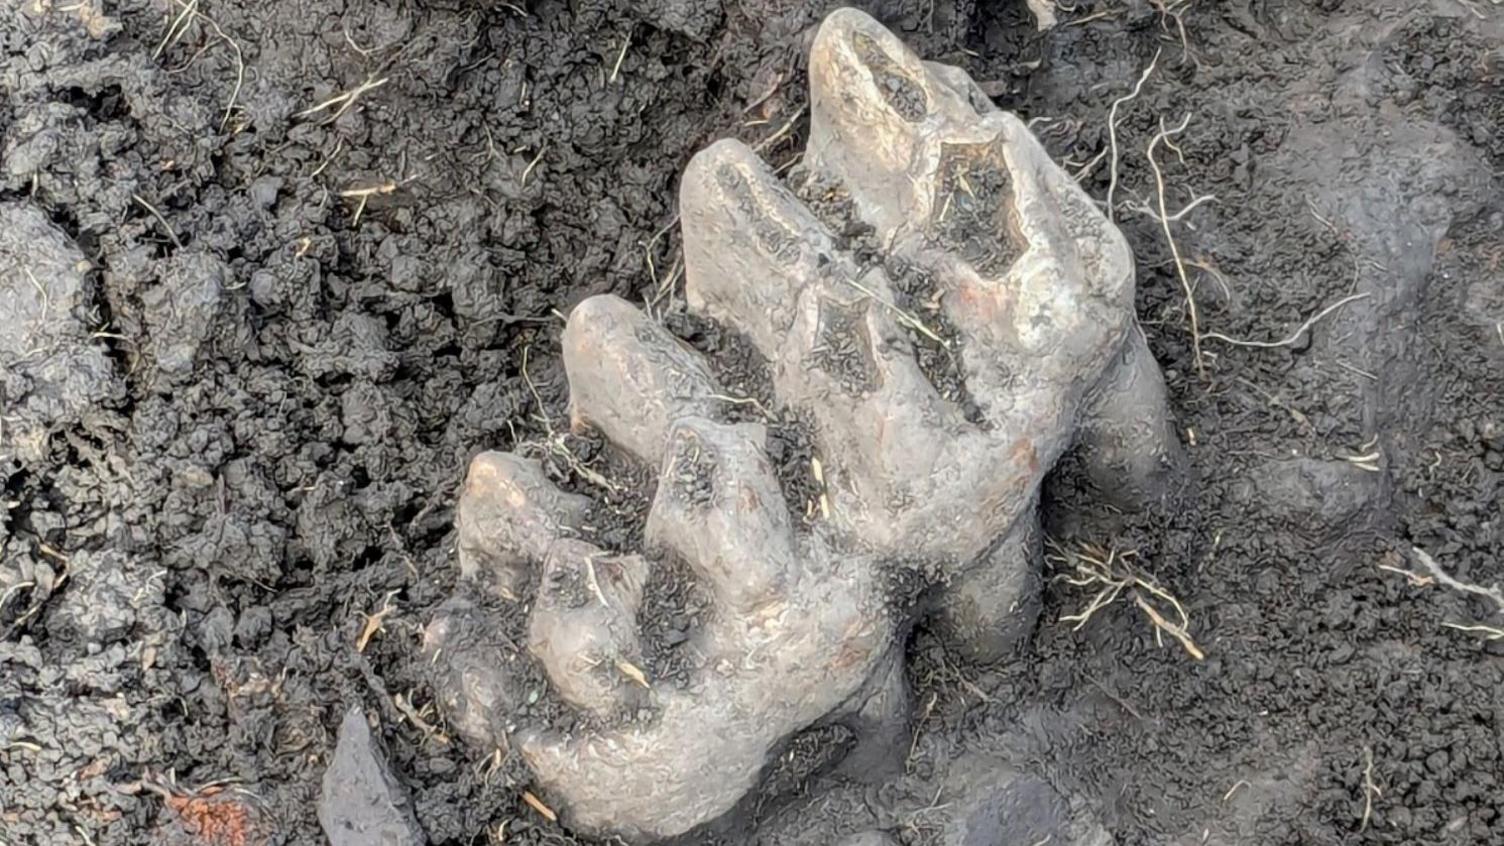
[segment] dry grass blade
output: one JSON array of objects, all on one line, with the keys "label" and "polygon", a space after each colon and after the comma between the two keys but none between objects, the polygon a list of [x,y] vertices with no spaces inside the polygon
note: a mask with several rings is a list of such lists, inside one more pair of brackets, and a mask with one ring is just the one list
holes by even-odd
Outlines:
[{"label": "dry grass blade", "polygon": [[554,811],[531,792],[526,790],[520,795],[524,802],[550,822],[557,822],[558,816]]},{"label": "dry grass blade", "polygon": [[618,658],[615,662],[616,668],[635,683],[645,689],[650,689],[651,686],[644,671],[631,662],[624,659]]}]

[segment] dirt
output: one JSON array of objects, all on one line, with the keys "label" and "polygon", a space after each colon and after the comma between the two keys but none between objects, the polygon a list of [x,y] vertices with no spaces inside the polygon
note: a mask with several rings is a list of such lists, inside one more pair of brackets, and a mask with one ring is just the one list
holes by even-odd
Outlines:
[{"label": "dirt", "polygon": [[[743,370],[733,410],[755,420],[758,378],[732,339],[683,316],[675,216],[676,177],[696,149],[728,134],[756,144],[776,169],[792,167],[805,131],[802,49],[825,4],[641,2],[208,2],[20,0],[0,27],[0,259],[0,766],[0,843],[321,842],[316,799],[346,710],[364,707],[431,843],[561,843],[572,837],[519,798],[528,785],[520,764],[450,738],[429,693],[418,633],[456,587],[451,525],[459,478],[474,452],[516,448],[548,457],[552,475],[599,498],[618,550],[635,544],[641,489],[598,441],[568,435],[558,317],[587,295],[609,291],[652,306],[671,329]],[[915,729],[903,776],[878,788],[858,787],[831,770],[837,735],[798,739],[768,789],[714,836],[726,842],[827,843],[844,834],[882,828],[908,844],[932,842],[957,789],[1003,759],[1099,817],[1120,844],[1504,844],[1504,640],[1447,626],[1504,623],[1488,601],[1428,582],[1420,553],[1471,584],[1504,580],[1504,204],[1503,11],[1485,0],[1255,0],[1245,3],[1080,2],[1040,34],[1022,4],[885,0],[867,5],[929,57],[965,67],[1000,105],[1019,112],[1098,199],[1108,196],[1138,258],[1138,314],[1165,374],[1194,469],[1172,506],[1133,516],[1098,508],[1070,460],[1058,470],[1043,503],[1052,539],[1127,551],[1183,603],[1205,660],[1196,661],[1123,602],[1073,625],[1091,590],[1048,580],[1041,623],[1023,657],[999,669],[965,666],[920,630],[909,646]],[[695,608],[672,579],[647,591],[652,643],[667,645]],[[808,441],[790,420],[773,437],[782,467],[807,467]],[[1185,280],[1166,241],[1149,141],[1190,121],[1155,152]],[[614,497],[578,472],[585,465],[628,492]],[[1139,96],[1109,111],[1154,64]]]}]

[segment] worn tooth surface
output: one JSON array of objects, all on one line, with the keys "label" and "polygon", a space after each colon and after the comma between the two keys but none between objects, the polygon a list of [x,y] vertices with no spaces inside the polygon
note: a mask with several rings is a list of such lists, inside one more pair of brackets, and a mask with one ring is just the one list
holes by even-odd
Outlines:
[{"label": "worn tooth surface", "polygon": [[718,424],[702,418],[684,418],[673,427],[646,533],[649,542],[667,547],[682,558],[697,573],[718,604],[737,614],[751,613],[784,599],[798,577],[794,536],[779,483],[763,449],[765,428],[754,424]]},{"label": "worn tooth surface", "polygon": [[802,287],[817,279],[819,268],[834,255],[829,237],[813,215],[783,186],[754,152],[739,142],[723,139],[697,154],[689,163],[681,185],[680,201],[686,274],[686,296],[690,307],[743,330],[766,358],[774,359],[793,318],[793,308]]},{"label": "worn tooth surface", "polygon": [[516,598],[526,578],[527,565],[542,558],[550,544],[579,524],[589,504],[584,497],[564,492],[547,479],[539,462],[509,453],[487,452],[477,455],[470,464],[457,508],[458,552],[461,575],[491,584],[506,598]]},{"label": "worn tooth surface", "polygon": [[715,383],[703,359],[638,309],[620,298],[604,295],[586,299],[571,312],[563,337],[563,358],[570,385],[572,416],[576,425],[590,425],[600,430],[607,438],[649,464],[657,465],[661,460],[670,427],[681,417],[709,415],[714,407]]},{"label": "worn tooth surface", "polygon": [[636,618],[650,566],[639,555],[614,556],[580,540],[560,540],[551,546],[541,568],[539,591],[529,626],[529,650],[543,665],[560,696],[577,708],[604,716],[612,714],[630,702],[644,682],[635,677],[642,659]]}]

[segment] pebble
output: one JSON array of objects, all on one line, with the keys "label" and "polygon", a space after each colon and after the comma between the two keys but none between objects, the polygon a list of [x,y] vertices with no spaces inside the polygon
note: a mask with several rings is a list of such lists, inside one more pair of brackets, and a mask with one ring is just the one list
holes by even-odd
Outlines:
[{"label": "pebble", "polygon": [[340,728],[335,753],[324,775],[317,817],[332,846],[421,846],[428,842],[414,815],[407,791],[391,774],[361,708],[355,705],[346,713]]}]

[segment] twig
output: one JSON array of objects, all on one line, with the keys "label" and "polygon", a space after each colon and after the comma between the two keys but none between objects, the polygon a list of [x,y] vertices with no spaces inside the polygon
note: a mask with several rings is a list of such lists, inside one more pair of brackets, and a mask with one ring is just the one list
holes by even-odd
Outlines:
[{"label": "twig", "polygon": [[1113,222],[1115,213],[1113,204],[1118,178],[1118,166],[1119,158],[1117,138],[1117,114],[1120,106],[1137,98],[1150,75],[1156,67],[1161,51],[1157,50],[1134,87],[1131,93],[1114,101],[1109,109],[1108,124],[1110,151],[1110,180],[1106,200],[1108,220]]},{"label": "twig", "polygon": [[1277,348],[1293,345],[1320,320],[1347,304],[1370,297],[1370,293],[1365,292],[1347,296],[1328,306],[1304,322],[1289,337],[1276,341],[1258,341],[1237,339],[1215,332],[1207,333],[1201,336],[1202,340],[1215,340],[1235,346],[1257,348]]},{"label": "twig", "polygon": [[1194,362],[1199,375],[1205,379],[1205,366],[1201,348],[1202,337],[1200,333],[1199,316],[1192,287],[1177,243],[1174,239],[1166,207],[1165,184],[1162,170],[1154,155],[1155,148],[1161,143],[1169,143],[1169,137],[1184,131],[1191,119],[1188,112],[1178,127],[1167,131],[1161,118],[1160,130],[1148,144],[1146,155],[1155,179],[1160,221],[1170,250],[1180,283],[1186,296],[1192,341]]}]

